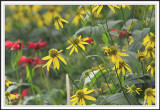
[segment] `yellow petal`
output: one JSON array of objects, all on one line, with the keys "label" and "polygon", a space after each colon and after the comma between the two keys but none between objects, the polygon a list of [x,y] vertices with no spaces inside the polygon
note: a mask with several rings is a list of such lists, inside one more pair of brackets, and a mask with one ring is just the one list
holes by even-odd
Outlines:
[{"label": "yellow petal", "polygon": [[154,103],[155,103],[155,99],[152,95],[151,97],[151,101]]},{"label": "yellow petal", "polygon": [[75,47],[73,46],[71,50],[69,55],[71,55],[73,52]]},{"label": "yellow petal", "polygon": [[79,15],[77,16],[75,16],[72,22],[73,23],[76,25],[80,24],[79,23]]},{"label": "yellow petal", "polygon": [[150,64],[147,68],[147,71],[151,68]]},{"label": "yellow petal", "polygon": [[87,94],[88,94],[94,91],[94,89],[90,90],[84,93]]},{"label": "yellow petal", "polygon": [[70,49],[73,45],[74,44],[71,45],[65,49]]},{"label": "yellow petal", "polygon": [[152,105],[152,101],[150,95],[149,97],[148,95],[147,100],[148,105]]},{"label": "yellow petal", "polygon": [[55,21],[55,27],[58,31],[59,29],[58,21]]},{"label": "yellow petal", "polygon": [[47,63],[47,70],[49,71],[50,66],[52,62],[52,59],[50,59]]},{"label": "yellow petal", "polygon": [[123,66],[122,68],[122,73],[124,77],[125,75],[125,70]]},{"label": "yellow petal", "polygon": [[85,105],[86,105],[84,98],[82,98],[82,104]]},{"label": "yellow petal", "polygon": [[61,21],[67,23],[68,23],[68,21],[64,19],[60,18]]},{"label": "yellow petal", "polygon": [[132,73],[131,69],[126,66],[124,67],[127,69],[132,75]]},{"label": "yellow petal", "polygon": [[84,51],[85,49],[84,45],[80,44],[78,44]]},{"label": "yellow petal", "polygon": [[76,101],[77,99],[77,97],[76,97],[72,99],[71,98],[70,102]]},{"label": "yellow petal", "polygon": [[76,46],[74,47],[76,48],[74,48],[77,53],[78,53],[78,50]]},{"label": "yellow petal", "polygon": [[76,96],[77,95],[74,95],[69,98],[72,98]]},{"label": "yellow petal", "polygon": [[151,68],[151,74],[153,77],[153,68]]},{"label": "yellow petal", "polygon": [[71,104],[74,105],[78,102],[78,97],[77,100],[76,100]]},{"label": "yellow petal", "polygon": [[66,66],[67,64],[64,58],[60,55],[57,56]]},{"label": "yellow petal", "polygon": [[135,91],[140,95],[140,94],[136,89]]},{"label": "yellow petal", "polygon": [[101,11],[103,7],[103,5],[101,5],[98,9],[97,14],[98,16]]},{"label": "yellow petal", "polygon": [[50,56],[46,56],[41,59],[43,60],[47,60],[51,58]]},{"label": "yellow petal", "polygon": [[100,6],[98,5],[97,5],[92,9],[92,13]]},{"label": "yellow petal", "polygon": [[114,7],[113,7],[110,5],[107,6],[115,13],[115,11]]},{"label": "yellow petal", "polygon": [[61,21],[59,19],[58,22],[61,27],[62,29],[63,27],[63,25]]},{"label": "yellow petal", "polygon": [[54,70],[56,67],[59,71],[59,61],[57,57],[56,56],[53,60]]},{"label": "yellow petal", "polygon": [[60,50],[60,51],[57,52],[59,53],[63,51],[64,50]]},{"label": "yellow petal", "polygon": [[85,99],[95,101],[96,99],[95,98],[91,96],[85,95],[84,98],[87,98]]},{"label": "yellow petal", "polygon": [[83,91],[85,94],[86,92],[88,89],[89,88],[84,88]]}]

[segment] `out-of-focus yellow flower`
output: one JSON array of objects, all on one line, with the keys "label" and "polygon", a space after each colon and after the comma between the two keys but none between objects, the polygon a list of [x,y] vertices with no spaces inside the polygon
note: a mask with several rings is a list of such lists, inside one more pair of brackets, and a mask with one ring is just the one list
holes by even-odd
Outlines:
[{"label": "out-of-focus yellow flower", "polygon": [[116,68],[119,68],[119,61],[120,61],[123,59],[119,56],[130,56],[128,54],[124,53],[123,53],[119,51],[118,50],[115,46],[111,46],[109,49],[106,45],[106,47],[102,47],[104,50],[105,48],[105,54],[106,52],[108,56],[116,66]]},{"label": "out-of-focus yellow flower", "polygon": [[146,55],[146,58],[150,58],[151,57],[155,58],[155,53],[154,55],[155,50],[154,47],[150,46],[146,47],[145,48],[144,55]]},{"label": "out-of-focus yellow flower", "polygon": [[78,9],[75,14],[74,17],[73,21],[72,22],[73,24],[78,25],[80,20],[83,20],[84,19],[83,14],[87,14],[86,13],[84,10]]},{"label": "out-of-focus yellow flower", "polygon": [[10,100],[17,98],[18,98],[18,96],[10,93],[11,92],[7,91],[5,93],[5,97],[6,97]]},{"label": "out-of-focus yellow flower", "polygon": [[[98,16],[101,11],[103,7],[103,5],[94,5],[93,9],[92,10],[92,14],[96,9],[97,11],[97,14]],[[97,10],[97,9],[98,9],[99,10]]]},{"label": "out-of-focus yellow flower", "polygon": [[[117,73],[119,75],[121,71],[122,73],[122,75],[125,76],[125,69],[127,69],[132,75],[132,72],[129,65],[125,62],[125,61],[121,60],[119,62],[119,67]],[[115,66],[111,69],[115,70],[116,67]]]},{"label": "out-of-focus yellow flower", "polygon": [[6,78],[5,79],[5,84],[7,87],[11,84],[14,82],[10,81]]},{"label": "out-of-focus yellow flower", "polygon": [[133,26],[134,25],[138,23],[138,21],[136,21],[132,22],[129,26],[128,24],[128,29],[131,30]]},{"label": "out-of-focus yellow flower", "polygon": [[149,88],[148,87],[145,91],[144,96],[145,94],[144,98],[145,102],[145,106],[147,104],[148,105],[152,105],[152,102],[155,103],[155,89]]},{"label": "out-of-focus yellow flower", "polygon": [[69,54],[70,55],[74,52],[72,51],[76,51],[78,54],[78,48],[77,50],[78,46],[82,48],[84,51],[85,49],[84,43],[85,44],[89,44],[86,42],[84,42],[90,38],[86,37],[88,38],[81,38],[81,34],[79,37],[71,38],[70,39],[68,42],[70,44],[72,44],[70,46],[65,49],[69,49],[72,48]]},{"label": "out-of-focus yellow flower", "polygon": [[130,11],[131,7],[130,5],[122,5],[121,4],[122,8],[126,8],[127,7]]},{"label": "out-of-focus yellow flower", "polygon": [[134,41],[134,40],[132,36],[129,36],[130,41],[129,44],[130,46]]},{"label": "out-of-focus yellow flower", "polygon": [[112,84],[102,83],[101,84],[101,88],[99,88],[99,92],[106,92],[110,86],[111,88],[112,86]]},{"label": "out-of-focus yellow flower", "polygon": [[6,24],[5,25],[5,32],[9,32],[11,29],[11,25],[12,24],[8,23]]},{"label": "out-of-focus yellow flower", "polygon": [[65,14],[65,17],[69,19],[71,16],[71,12],[70,14],[69,12]]},{"label": "out-of-focus yellow flower", "polygon": [[49,68],[53,60],[53,64],[55,70],[57,67],[58,71],[60,67],[59,63],[59,59],[58,61],[59,58],[64,64],[67,64],[65,60],[59,53],[63,51],[63,50],[58,51],[57,49],[50,49],[49,52],[49,56],[46,56],[41,59],[44,60],[49,60],[42,68],[46,66],[47,66],[47,69],[49,72]]},{"label": "out-of-focus yellow flower", "polygon": [[151,12],[153,7],[154,9],[155,7],[155,5],[150,5],[148,8]]},{"label": "out-of-focus yellow flower", "polygon": [[148,65],[147,69],[146,67],[148,73],[149,69],[150,71],[150,75],[151,73],[152,77],[155,70],[155,61],[153,61],[149,64],[151,65]]},{"label": "out-of-focus yellow flower", "polygon": [[139,52],[139,51],[138,49],[138,53],[136,57],[136,58],[141,61],[146,59],[146,57],[144,53],[145,52]]},{"label": "out-of-focus yellow flower", "polygon": [[131,92],[129,93],[131,93],[135,92],[140,95],[141,94],[137,91],[142,91],[142,89],[140,88],[138,88],[134,85],[130,86],[132,87],[126,86],[128,87],[124,87],[128,90],[127,93]]},{"label": "out-of-focus yellow flower", "polygon": [[55,28],[59,30],[59,24],[62,29],[63,27],[62,21],[63,22],[68,23],[68,21],[64,19],[63,19],[59,16],[54,16],[53,20],[54,18],[54,22]]},{"label": "out-of-focus yellow flower", "polygon": [[69,101],[74,103],[71,104],[74,105],[79,101],[79,105],[86,105],[84,98],[85,99],[95,101],[96,101],[96,98],[95,98],[91,96],[85,94],[88,94],[94,91],[94,89],[92,89],[88,91],[87,92],[88,88],[84,88],[83,90],[78,90],[75,95],[74,95],[71,97],[69,98],[73,98]]},{"label": "out-of-focus yellow flower", "polygon": [[155,47],[155,37],[154,33],[150,32],[150,35],[148,35],[143,39],[142,44],[143,45],[147,47],[150,46]]}]

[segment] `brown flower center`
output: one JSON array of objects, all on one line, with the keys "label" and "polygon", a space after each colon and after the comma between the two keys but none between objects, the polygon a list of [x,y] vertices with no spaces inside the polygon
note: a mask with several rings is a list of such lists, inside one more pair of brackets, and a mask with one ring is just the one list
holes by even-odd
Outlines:
[{"label": "brown flower center", "polygon": [[155,67],[155,61],[152,61],[150,65],[152,66],[150,67]]},{"label": "brown flower center", "polygon": [[145,91],[145,93],[147,96],[151,96],[153,91],[152,92],[152,88],[147,88]]},{"label": "brown flower center", "polygon": [[85,95],[83,91],[84,90],[79,90],[76,92],[76,96],[80,99],[84,98],[84,94]]},{"label": "brown flower center", "polygon": [[125,62],[124,61],[120,61],[119,64],[119,68],[124,67],[125,66]]},{"label": "brown flower center", "polygon": [[150,38],[151,41],[155,41],[155,35],[151,35]]},{"label": "brown flower center", "polygon": [[76,44],[77,45],[80,41],[81,40],[77,37],[73,39],[73,44]]},{"label": "brown flower center", "polygon": [[136,86],[134,85],[132,85],[131,88],[132,90],[136,90]]},{"label": "brown flower center", "polygon": [[5,93],[5,96],[9,96],[10,94],[9,90],[8,92],[7,90]]},{"label": "brown flower center", "polygon": [[54,16],[54,20],[57,21],[58,21],[60,17],[58,16]]},{"label": "brown flower center", "polygon": [[140,60],[144,60],[145,59],[145,55],[143,53],[139,53],[137,56],[137,59]]},{"label": "brown flower center", "polygon": [[112,46],[109,48],[108,54],[111,55],[116,55],[117,51],[116,47]]},{"label": "brown flower center", "polygon": [[150,45],[147,49],[148,52],[152,52],[153,49]]},{"label": "brown flower center", "polygon": [[51,49],[49,52],[50,57],[54,58],[55,57],[58,55],[58,51],[55,49]]}]

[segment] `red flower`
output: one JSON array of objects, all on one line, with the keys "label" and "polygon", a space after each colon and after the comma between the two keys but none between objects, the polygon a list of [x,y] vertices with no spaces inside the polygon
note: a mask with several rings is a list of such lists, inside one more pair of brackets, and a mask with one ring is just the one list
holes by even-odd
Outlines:
[{"label": "red flower", "polygon": [[22,97],[23,100],[25,96],[29,95],[28,90],[29,89],[25,89],[22,91],[22,95],[21,95],[17,93],[13,93],[13,94],[18,96],[18,98]]},{"label": "red flower", "polygon": [[119,34],[119,38],[125,37],[125,36],[129,37],[130,35],[125,29]]},{"label": "red flower", "polygon": [[40,41],[36,43],[30,42],[28,42],[29,46],[28,44],[28,48],[33,48],[35,51],[38,50],[45,48],[47,44],[46,42],[41,42],[41,40],[38,40]]},{"label": "red flower", "polygon": [[92,38],[88,38],[90,39],[86,40],[86,42],[90,43],[94,41],[93,40]]},{"label": "red flower", "polygon": [[11,41],[6,41],[5,43],[5,47],[6,49],[10,48],[15,44]]},{"label": "red flower", "polygon": [[117,31],[119,30],[115,29],[110,28],[110,31]]}]

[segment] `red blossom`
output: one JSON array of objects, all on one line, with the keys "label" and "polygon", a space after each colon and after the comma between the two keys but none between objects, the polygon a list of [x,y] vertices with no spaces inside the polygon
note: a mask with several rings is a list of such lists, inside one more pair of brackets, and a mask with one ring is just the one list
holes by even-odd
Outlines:
[{"label": "red blossom", "polygon": [[5,43],[5,47],[6,49],[10,48],[15,44],[11,41],[6,41]]},{"label": "red blossom", "polygon": [[119,38],[123,38],[125,36],[129,37],[130,34],[124,29],[119,35]]},{"label": "red blossom", "polygon": [[86,40],[86,42],[90,43],[94,41],[93,40],[92,38],[88,38],[90,39]]},{"label": "red blossom", "polygon": [[29,89],[25,89],[22,91],[22,95],[21,95],[17,93],[13,93],[13,94],[18,96],[18,98],[22,97],[23,100],[25,96],[29,95],[28,90]]},{"label": "red blossom", "polygon": [[46,42],[41,42],[41,40],[38,40],[40,41],[36,43],[30,42],[28,42],[29,46],[28,44],[28,48],[33,48],[35,51],[38,50],[45,48],[47,44]]},{"label": "red blossom", "polygon": [[117,31],[119,30],[115,29],[110,28],[110,31]]}]

